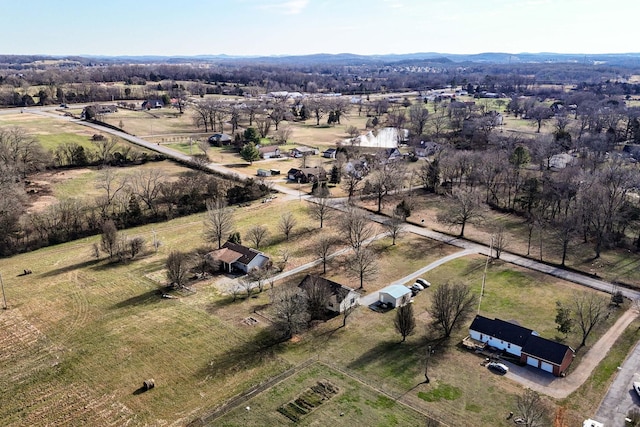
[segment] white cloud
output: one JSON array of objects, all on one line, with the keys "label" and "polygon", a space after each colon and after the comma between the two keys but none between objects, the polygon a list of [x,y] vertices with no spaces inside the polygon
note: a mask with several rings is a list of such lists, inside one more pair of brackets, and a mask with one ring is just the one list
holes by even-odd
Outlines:
[{"label": "white cloud", "polygon": [[310,0],[290,0],[288,1],[280,2],[268,4],[260,5],[259,8],[262,9],[271,9],[283,14],[290,15],[300,14],[307,6]]},{"label": "white cloud", "polygon": [[404,7],[404,6],[401,1],[397,0],[384,0],[382,1],[390,7],[390,8],[397,9]]}]

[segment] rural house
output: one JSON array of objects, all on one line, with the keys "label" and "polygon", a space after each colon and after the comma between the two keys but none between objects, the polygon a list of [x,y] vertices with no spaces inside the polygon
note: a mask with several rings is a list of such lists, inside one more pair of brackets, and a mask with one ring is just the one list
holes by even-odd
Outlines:
[{"label": "rural house", "polygon": [[293,168],[288,171],[287,176],[288,180],[297,182],[302,183],[311,183],[321,181],[326,181],[327,177],[327,173],[323,168],[319,167],[311,167],[307,168]]},{"label": "rural house", "polygon": [[313,148],[302,146],[294,148],[290,152],[290,157],[299,158],[312,155],[316,155],[319,151]]},{"label": "rural house", "polygon": [[390,304],[393,308],[405,305],[410,302],[412,293],[408,287],[401,285],[393,285],[386,287],[379,291],[379,301],[382,303]]},{"label": "rural house", "polygon": [[223,133],[217,133],[212,135],[208,138],[208,142],[212,145],[219,147],[223,145],[227,145],[231,144],[232,140],[231,136],[227,134]]},{"label": "rural house", "polygon": [[258,147],[259,154],[262,159],[279,158],[280,156],[280,151],[278,147],[274,145],[269,145],[265,146],[262,146]]},{"label": "rural house", "polygon": [[359,300],[359,294],[353,289],[322,277],[307,274],[298,286],[305,291],[315,285],[325,287],[327,288],[329,296],[326,307],[327,310],[337,313],[341,313],[357,304]]},{"label": "rural house", "polygon": [[322,154],[324,158],[336,158],[336,156],[337,150],[334,148],[330,148],[326,150]]},{"label": "rural house", "polygon": [[164,107],[164,102],[160,99],[148,99],[143,102],[141,106],[142,109],[146,109],[148,110],[153,109],[160,108]]},{"label": "rural house", "polygon": [[227,272],[240,271],[246,273],[255,268],[262,268],[268,265],[270,258],[260,251],[227,241],[222,247],[207,254],[208,263],[220,263],[220,269]]},{"label": "rural house", "polygon": [[469,329],[469,334],[472,339],[503,351],[511,355],[519,358],[521,363],[535,367],[558,376],[562,376],[574,358],[575,352],[571,347],[557,342],[540,337],[538,333],[532,330],[513,323],[497,319],[490,319],[477,314]]}]

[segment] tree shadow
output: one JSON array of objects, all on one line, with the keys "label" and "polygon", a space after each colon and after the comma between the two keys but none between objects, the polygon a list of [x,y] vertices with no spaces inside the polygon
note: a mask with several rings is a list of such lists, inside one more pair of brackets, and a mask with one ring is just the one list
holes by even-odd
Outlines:
[{"label": "tree shadow", "polygon": [[103,263],[104,259],[93,259],[55,269],[50,270],[39,275],[41,277],[51,277],[77,270],[88,268],[90,267],[95,269],[99,263]]},{"label": "tree shadow", "polygon": [[119,309],[131,307],[135,306],[156,304],[162,301],[163,289],[155,289],[143,293],[139,295],[134,296],[124,300],[117,303],[112,306],[113,309]]},{"label": "tree shadow", "polygon": [[232,347],[220,354],[213,357],[206,365],[199,369],[195,374],[199,377],[212,377],[221,378],[230,377],[241,371],[247,371],[264,364],[266,362],[273,360],[277,357],[278,347],[283,341],[272,327],[268,327],[258,331],[253,337],[249,337],[246,341],[238,345]]}]

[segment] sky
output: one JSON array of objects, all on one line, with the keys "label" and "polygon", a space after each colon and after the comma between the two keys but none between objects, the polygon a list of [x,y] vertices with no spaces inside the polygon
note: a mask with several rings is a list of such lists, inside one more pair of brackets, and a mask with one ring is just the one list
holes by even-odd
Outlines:
[{"label": "sky", "polygon": [[295,55],[321,53],[391,54],[426,52],[461,53],[503,52],[507,53],[540,52],[573,53],[619,53],[640,52],[640,27],[634,23],[640,15],[640,0],[232,0],[0,0],[0,54],[87,55],[152,55],[175,56],[208,55]]}]

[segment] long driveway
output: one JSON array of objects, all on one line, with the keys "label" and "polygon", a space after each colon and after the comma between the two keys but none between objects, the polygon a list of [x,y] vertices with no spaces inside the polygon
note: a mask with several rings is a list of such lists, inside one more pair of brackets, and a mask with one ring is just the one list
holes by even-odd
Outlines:
[{"label": "long driveway", "polygon": [[[636,317],[637,313],[631,309],[622,315],[610,330],[589,350],[580,363],[567,378],[557,378],[545,375],[538,370],[533,371],[526,367],[514,367],[507,376],[539,392],[558,398],[566,397],[583,383],[606,354],[613,343]],[[450,244],[464,250],[426,266],[410,275],[393,283],[404,283],[436,266],[455,258],[474,253],[489,255],[490,248],[484,245],[462,239],[412,224],[405,224],[405,231]],[[513,264],[538,271],[598,290],[609,293],[612,287],[611,283],[582,274],[566,270],[514,254],[503,252],[500,259]],[[76,122],[79,124],[112,134],[138,145],[184,162],[191,162],[191,157],[160,145],[151,143],[141,138],[95,124],[77,120],[48,112],[44,109],[27,109],[28,112]],[[209,169],[221,174],[237,176],[241,178],[248,178],[248,175],[237,172],[218,164],[208,164]],[[290,196],[301,197],[301,192],[277,184],[274,189]],[[635,372],[640,370],[635,364],[638,358],[628,358],[622,369]],[[640,298],[640,292],[624,288],[620,289],[625,297],[634,300]],[[347,210],[347,201],[343,199],[332,199],[332,206],[339,210]],[[383,223],[388,219],[384,216],[371,213],[366,213],[372,221]],[[372,293],[365,298],[377,298],[377,293]],[[605,407],[602,411],[608,415],[611,411]],[[314,261],[307,266],[317,265],[320,261]],[[306,265],[298,268],[295,272],[302,271]],[[635,351],[639,351],[637,346]]]}]

